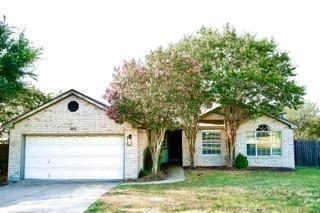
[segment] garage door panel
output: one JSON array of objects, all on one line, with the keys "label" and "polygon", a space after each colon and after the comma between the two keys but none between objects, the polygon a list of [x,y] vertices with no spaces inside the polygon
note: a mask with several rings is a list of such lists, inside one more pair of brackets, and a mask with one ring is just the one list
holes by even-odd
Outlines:
[{"label": "garage door panel", "polygon": [[49,177],[49,172],[48,168],[44,167],[40,168],[42,167],[34,168],[36,167],[29,167],[25,172],[25,177],[28,177],[28,179],[48,179]]},{"label": "garage door panel", "polygon": [[26,156],[25,167],[28,168],[41,168],[48,167],[48,158],[44,156],[33,156],[27,155],[29,156]]},{"label": "garage door panel", "polygon": [[40,179],[123,179],[124,161],[124,136],[90,137],[58,137],[30,136],[26,136],[26,142],[25,165],[25,178]]},{"label": "garage door panel", "polygon": [[104,155],[110,156],[115,155],[113,156],[118,156],[118,153],[123,152],[123,147],[121,147],[117,145],[110,145],[108,146],[113,148],[111,149],[105,149],[105,146],[103,145],[99,145],[91,146],[88,144],[84,145],[78,145],[71,147],[66,147],[66,150],[61,151],[63,152],[58,152],[56,153],[57,155],[70,154],[72,155],[78,153],[82,155],[87,156]]},{"label": "garage door panel", "polygon": [[119,175],[123,175],[122,174],[115,170],[107,171],[102,170],[98,168],[86,169],[69,169],[63,168],[65,169],[53,169],[51,172],[51,179],[107,179],[104,177],[108,177],[108,179],[119,179]]},{"label": "garage door panel", "polygon": [[[75,159],[70,157],[68,158],[60,157],[56,157],[50,160],[50,163],[51,167],[69,167],[67,168],[73,167],[78,168],[89,167],[109,167],[116,168],[123,165],[123,158],[115,157],[110,157],[98,158],[99,159],[97,162],[97,158],[92,158],[83,157],[79,156],[82,158],[77,158],[77,160],[73,160]],[[46,165],[46,163],[43,164]]]}]

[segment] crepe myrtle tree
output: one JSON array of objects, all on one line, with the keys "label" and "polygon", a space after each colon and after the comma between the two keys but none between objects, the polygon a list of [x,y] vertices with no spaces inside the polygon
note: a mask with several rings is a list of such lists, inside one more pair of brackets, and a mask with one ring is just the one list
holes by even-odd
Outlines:
[{"label": "crepe myrtle tree", "polygon": [[146,58],[146,64],[132,60],[128,62],[124,62],[121,67],[116,69],[114,75],[114,79],[107,89],[105,97],[108,103],[106,109],[108,117],[118,122],[122,122],[126,119],[137,123],[148,130],[148,143],[153,162],[152,175],[156,175],[158,171],[158,162],[162,144],[164,139],[165,131],[169,129],[174,129],[180,127],[179,116],[181,105],[180,96],[185,88],[180,75],[183,71],[188,72],[197,72],[198,67],[196,63],[189,58],[174,51],[166,51],[159,49],[150,53]]},{"label": "crepe myrtle tree", "polygon": [[237,33],[235,29],[226,24],[222,32],[208,28],[203,28],[194,35],[187,36],[182,40],[176,44],[177,48],[188,52],[199,62],[201,71],[207,74],[205,82],[210,89],[211,94],[215,96],[217,101],[221,106],[219,113],[223,115],[225,119],[225,133],[227,153],[226,157],[228,167],[232,167],[234,162],[236,133],[241,121],[245,119],[251,119],[264,113],[268,113],[278,117],[284,107],[295,108],[303,103],[304,88],[297,85],[293,78],[295,75],[295,68],[292,64],[287,52],[280,50],[275,42],[269,39],[258,39],[253,35],[248,33],[242,34]]},{"label": "crepe myrtle tree", "polygon": [[[170,55],[170,59],[175,63],[171,70],[171,83],[174,88],[175,100],[177,108],[179,125],[184,131],[184,133],[188,147],[190,164],[193,169],[195,166],[195,145],[198,128],[198,121],[201,114],[201,109],[205,107],[210,107],[215,96],[209,96],[208,89],[205,85],[205,73],[201,72],[199,63],[191,57],[189,53],[182,50],[173,45],[172,45],[165,51]],[[152,60],[153,57],[158,57],[162,52],[153,51],[148,57]]]}]

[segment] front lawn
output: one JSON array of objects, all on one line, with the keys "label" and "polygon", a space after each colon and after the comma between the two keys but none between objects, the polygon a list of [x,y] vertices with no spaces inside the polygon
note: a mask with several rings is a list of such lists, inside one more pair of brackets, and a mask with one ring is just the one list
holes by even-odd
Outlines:
[{"label": "front lawn", "polygon": [[187,180],[181,183],[161,185],[131,186],[118,186],[105,195],[88,209],[87,212],[123,212],[130,211],[134,212],[159,211],[202,211],[257,212],[273,211],[288,212],[320,212],[320,169],[310,168],[301,168],[294,172],[251,171],[226,171],[204,170],[186,171]]}]

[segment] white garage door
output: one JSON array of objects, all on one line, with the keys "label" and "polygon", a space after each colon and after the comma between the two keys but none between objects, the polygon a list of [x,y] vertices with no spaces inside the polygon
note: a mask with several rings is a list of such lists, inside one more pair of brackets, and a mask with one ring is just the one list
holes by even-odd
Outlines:
[{"label": "white garage door", "polygon": [[26,136],[25,159],[25,179],[123,179],[124,173],[124,136],[112,136],[100,137],[96,136],[92,137],[62,137]]}]

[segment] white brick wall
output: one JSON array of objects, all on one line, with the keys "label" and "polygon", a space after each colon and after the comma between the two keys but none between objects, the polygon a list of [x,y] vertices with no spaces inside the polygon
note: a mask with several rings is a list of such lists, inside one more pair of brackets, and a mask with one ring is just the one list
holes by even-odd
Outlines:
[{"label": "white brick wall", "polygon": [[[127,146],[125,143],[125,179],[133,179],[137,178],[138,164],[138,136],[137,129],[132,127],[128,122],[121,125],[116,123],[107,117],[104,110],[74,95],[68,97],[16,123],[10,130],[9,164],[8,175],[8,179],[11,181],[15,181],[19,180],[23,177],[20,173],[23,154],[22,153],[22,142],[25,135],[106,135],[111,134],[124,135],[125,139],[127,135],[132,134],[132,146]],[[79,102],[79,110],[75,112],[69,112],[67,105],[72,100]],[[70,130],[70,127],[75,127],[77,130]]]},{"label": "white brick wall", "polygon": [[[225,143],[224,134],[224,130],[221,130],[221,154],[209,155],[203,155],[202,152],[202,131],[206,131],[204,130],[199,130],[197,134],[196,145],[195,165],[197,166],[201,166],[205,167],[210,166],[223,166],[226,164],[225,159],[226,148]],[[183,166],[190,166],[189,152],[188,143],[185,136],[185,135],[183,131]]]},{"label": "white brick wall", "polygon": [[[282,156],[255,156],[257,157],[248,156],[249,166],[262,167],[279,167],[294,168],[294,157],[293,134],[293,130],[288,127],[287,125],[272,118],[267,116],[263,116],[255,120],[248,121],[242,124],[239,128],[237,134],[235,151],[236,155],[239,153],[246,155],[246,146],[245,135],[246,131],[255,131],[259,124],[264,124],[268,125],[271,129],[271,131],[282,131]],[[225,138],[223,129],[221,133],[222,135],[221,151],[221,155],[202,155],[201,144],[201,130],[197,133],[196,150],[196,158],[195,162],[196,166],[222,166],[226,165],[225,155],[226,151]],[[183,134],[183,166],[190,166],[188,146],[184,133]]]},{"label": "white brick wall", "polygon": [[246,155],[246,147],[245,136],[246,131],[255,131],[259,124],[264,124],[268,125],[271,129],[271,131],[281,131],[282,143],[282,156],[248,156],[249,166],[266,167],[278,167],[295,168],[294,157],[293,131],[287,125],[272,118],[267,116],[262,116],[255,120],[249,121],[245,123],[240,126],[237,133],[235,154],[240,153]]},{"label": "white brick wall", "polygon": [[138,129],[138,143],[139,141],[138,148],[138,172],[142,169],[144,168],[144,152],[145,150],[148,146],[148,142],[147,131],[143,129]]}]

